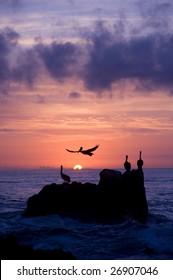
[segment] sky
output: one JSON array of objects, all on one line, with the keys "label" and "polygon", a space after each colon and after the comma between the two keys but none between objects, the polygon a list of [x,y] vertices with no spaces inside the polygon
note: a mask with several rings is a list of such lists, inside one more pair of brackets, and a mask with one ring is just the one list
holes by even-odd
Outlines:
[{"label": "sky", "polygon": [[[145,168],[156,167],[173,167],[173,5],[172,1],[155,0],[151,1],[147,0],[87,0],[0,0],[0,167],[30,168],[41,167],[53,167],[58,168],[62,165],[66,168],[73,168],[75,164],[80,164],[85,168],[122,168],[125,160],[127,154],[134,169],[141,150]],[[77,150],[82,146],[85,150],[96,145],[100,145],[92,157],[78,153],[68,153],[66,149]]]}]

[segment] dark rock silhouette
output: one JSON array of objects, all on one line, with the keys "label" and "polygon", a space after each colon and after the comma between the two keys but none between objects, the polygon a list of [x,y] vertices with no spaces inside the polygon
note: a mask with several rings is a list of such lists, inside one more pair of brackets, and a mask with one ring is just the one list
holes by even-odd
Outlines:
[{"label": "dark rock silhouette", "polygon": [[152,248],[148,247],[144,249],[144,253],[147,255],[152,256],[154,254],[154,250]]},{"label": "dark rock silhouette", "polygon": [[133,182],[131,174],[131,164],[132,163],[128,162],[128,155],[126,155],[126,159],[124,163],[125,172],[122,175],[122,187],[125,194],[126,194],[124,198],[124,207],[126,207],[127,211],[131,211],[131,205],[132,205],[130,197],[131,197],[132,193],[132,188]]},{"label": "dark rock silhouette", "polygon": [[143,213],[141,210],[141,209],[145,209],[146,213],[148,213],[148,209],[147,200],[142,198],[146,197],[145,193],[144,180],[144,175],[142,167],[144,163],[141,157],[142,153],[141,150],[139,154],[139,159],[137,162],[137,167],[139,167],[135,170],[132,170],[131,175],[130,173],[131,179],[131,188],[132,192],[130,192],[129,197],[130,204],[129,209],[134,217],[139,218],[140,218]]},{"label": "dark rock silhouette", "polygon": [[99,186],[107,191],[110,189],[114,190],[119,188],[120,185],[121,187],[122,176],[121,172],[116,170],[108,169],[104,169],[99,173],[100,177]]},{"label": "dark rock silhouette", "polygon": [[1,260],[29,260],[72,260],[77,259],[69,252],[65,252],[61,249],[45,250],[39,249],[35,250],[29,245],[22,245],[18,243],[16,236],[11,234],[3,238],[0,238],[0,245],[1,251],[0,249]]},{"label": "dark rock silhouette", "polygon": [[142,174],[137,171],[131,173],[129,178],[124,181],[124,175],[120,171],[105,169],[100,172],[100,180],[98,184],[85,183],[85,184],[77,182],[58,184],[52,184],[44,186],[42,190],[37,194],[29,198],[27,202],[27,207],[23,215],[28,216],[46,215],[49,214],[56,213],[63,216],[69,216],[92,222],[111,223],[124,221],[129,215],[141,222],[145,222],[148,214],[148,208],[143,181],[141,178]]}]

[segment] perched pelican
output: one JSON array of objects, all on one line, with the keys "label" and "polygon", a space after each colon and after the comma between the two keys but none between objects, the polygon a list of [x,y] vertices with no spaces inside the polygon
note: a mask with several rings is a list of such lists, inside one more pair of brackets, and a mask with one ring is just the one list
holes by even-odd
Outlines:
[{"label": "perched pelican", "polygon": [[142,151],[140,151],[139,156],[139,160],[137,161],[137,165],[139,169],[141,169],[144,163],[141,157],[142,153]]},{"label": "perched pelican", "polygon": [[91,156],[95,153],[92,152],[94,151],[100,146],[98,145],[97,145],[92,148],[85,150],[83,150],[83,147],[79,147],[81,148],[77,151],[73,151],[68,149],[65,149],[69,152],[76,153],[82,153],[82,154]]},{"label": "perched pelican", "polygon": [[124,163],[124,169],[125,167],[126,171],[130,171],[131,169],[131,165],[129,161],[128,163],[128,155],[126,155],[126,161]]},{"label": "perched pelican", "polygon": [[65,182],[71,183],[69,182],[71,181],[69,176],[63,173],[63,167],[61,164],[61,169],[60,173],[61,177],[64,181]]}]

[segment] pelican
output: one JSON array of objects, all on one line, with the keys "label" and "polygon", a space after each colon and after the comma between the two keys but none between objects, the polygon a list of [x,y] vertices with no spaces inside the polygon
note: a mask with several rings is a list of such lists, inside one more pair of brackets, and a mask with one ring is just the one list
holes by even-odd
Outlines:
[{"label": "pelican", "polygon": [[83,147],[79,147],[81,148],[77,151],[73,151],[68,149],[65,149],[69,152],[76,153],[82,153],[82,154],[91,156],[95,153],[92,152],[94,151],[100,146],[98,145],[97,145],[92,148],[85,150],[83,150]]},{"label": "pelican", "polygon": [[139,156],[139,160],[137,161],[137,165],[139,169],[141,169],[144,163],[141,157],[142,153],[142,151],[140,151]]},{"label": "pelican", "polygon": [[130,171],[131,169],[131,165],[129,161],[128,163],[128,155],[126,155],[126,161],[124,163],[124,169],[125,167],[126,171]]},{"label": "pelican", "polygon": [[69,176],[63,173],[63,167],[61,164],[61,168],[60,173],[61,177],[64,181],[65,182],[71,183],[70,182],[71,180]]}]

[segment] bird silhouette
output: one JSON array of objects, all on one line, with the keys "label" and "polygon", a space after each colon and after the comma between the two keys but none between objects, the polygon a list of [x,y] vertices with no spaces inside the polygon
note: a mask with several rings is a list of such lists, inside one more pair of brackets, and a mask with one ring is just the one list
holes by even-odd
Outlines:
[{"label": "bird silhouette", "polygon": [[69,152],[74,153],[81,153],[85,155],[91,156],[95,153],[92,152],[94,151],[100,146],[98,145],[97,145],[92,148],[85,150],[83,150],[83,147],[80,147],[80,149],[76,151],[71,150],[67,149],[65,149]]},{"label": "bird silhouette", "polygon": [[139,160],[137,161],[137,165],[139,169],[141,169],[144,163],[141,157],[142,155],[142,151],[140,151],[139,156]]},{"label": "bird silhouette", "polygon": [[71,180],[69,176],[63,173],[63,167],[61,164],[61,168],[60,173],[61,177],[64,181],[65,182],[71,183],[70,182]]},{"label": "bird silhouette", "polygon": [[128,163],[128,155],[126,155],[126,161],[124,163],[124,167],[126,170],[126,171],[130,172],[131,168],[131,165],[129,161]]}]

